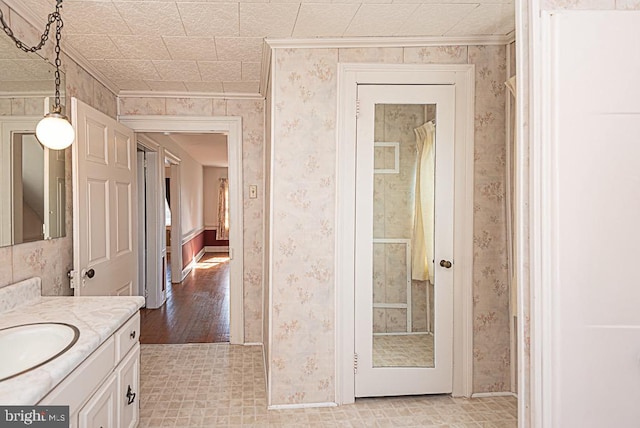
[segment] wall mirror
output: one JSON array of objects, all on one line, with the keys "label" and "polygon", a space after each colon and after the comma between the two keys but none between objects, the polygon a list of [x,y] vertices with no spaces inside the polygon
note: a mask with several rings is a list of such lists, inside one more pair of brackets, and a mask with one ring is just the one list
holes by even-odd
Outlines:
[{"label": "wall mirror", "polygon": [[435,367],[434,352],[435,337],[434,276],[434,244],[435,132],[436,104],[375,104],[374,130],[373,201],[373,267],[372,271],[373,289],[373,328],[372,349],[373,367]]},{"label": "wall mirror", "polygon": [[[55,67],[37,54],[28,54],[18,49],[3,32],[0,36],[0,246],[5,246],[65,236],[65,151],[51,150],[42,146],[35,136],[35,126],[49,109],[48,103],[53,100]],[[63,75],[60,88],[65,88]]]}]

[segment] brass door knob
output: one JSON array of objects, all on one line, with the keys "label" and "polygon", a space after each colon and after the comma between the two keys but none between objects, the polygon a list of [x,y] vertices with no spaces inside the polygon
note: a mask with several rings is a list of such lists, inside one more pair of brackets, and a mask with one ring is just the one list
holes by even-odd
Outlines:
[{"label": "brass door knob", "polygon": [[440,266],[448,269],[451,268],[452,264],[452,262],[447,260],[441,260],[440,262]]}]

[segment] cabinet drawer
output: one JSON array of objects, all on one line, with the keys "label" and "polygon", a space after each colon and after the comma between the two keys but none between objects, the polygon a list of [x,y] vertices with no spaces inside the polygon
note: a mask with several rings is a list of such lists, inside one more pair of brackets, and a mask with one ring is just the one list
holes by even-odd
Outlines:
[{"label": "cabinet drawer", "polygon": [[86,400],[102,382],[108,374],[112,372],[116,364],[114,358],[115,350],[114,352],[115,344],[112,336],[110,337],[54,389],[37,404],[42,405],[70,405],[70,415],[74,415]]},{"label": "cabinet drawer", "polygon": [[120,361],[139,340],[140,328],[140,317],[139,313],[135,313],[115,334],[116,348],[116,361]]}]

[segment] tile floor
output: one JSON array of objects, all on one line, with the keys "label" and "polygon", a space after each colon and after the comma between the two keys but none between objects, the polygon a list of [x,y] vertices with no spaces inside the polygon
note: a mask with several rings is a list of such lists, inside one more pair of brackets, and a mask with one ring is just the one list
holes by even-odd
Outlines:
[{"label": "tile floor", "polygon": [[374,367],[434,367],[434,338],[432,334],[414,334],[412,335],[374,335],[373,340],[373,363]]},{"label": "tile floor", "polygon": [[516,427],[517,404],[515,398],[505,397],[474,399],[460,399],[447,396],[426,396],[358,399],[355,404],[336,407],[287,410],[267,410],[263,362],[261,347],[220,344],[182,344],[178,345],[142,345],[141,358],[141,398],[140,427],[217,427],[238,426],[273,427]]}]

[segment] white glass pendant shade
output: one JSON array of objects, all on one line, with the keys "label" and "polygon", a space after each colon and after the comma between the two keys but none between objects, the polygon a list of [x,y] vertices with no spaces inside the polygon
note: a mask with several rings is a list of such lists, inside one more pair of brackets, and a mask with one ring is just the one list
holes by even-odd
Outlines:
[{"label": "white glass pendant shade", "polygon": [[56,150],[65,149],[73,143],[75,137],[75,133],[73,127],[65,116],[57,112],[53,112],[46,115],[36,126],[36,137],[46,147]]}]

